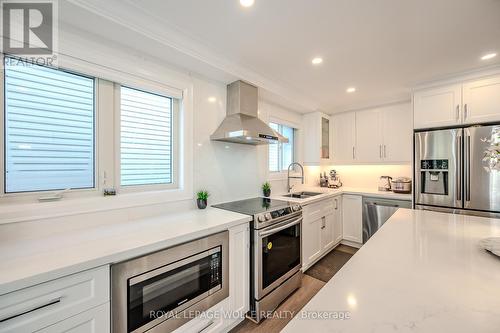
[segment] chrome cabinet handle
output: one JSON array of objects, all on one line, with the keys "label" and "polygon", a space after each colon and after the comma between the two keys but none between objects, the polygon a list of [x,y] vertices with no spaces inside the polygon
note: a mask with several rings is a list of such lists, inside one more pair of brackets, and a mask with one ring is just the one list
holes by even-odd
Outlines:
[{"label": "chrome cabinet handle", "polygon": [[353,145],[352,150],[352,156],[354,160],[355,158],[355,148]]},{"label": "chrome cabinet handle", "polygon": [[58,297],[40,305],[35,305],[32,307],[22,312],[3,318],[0,319],[0,323],[19,317],[23,315],[28,314],[37,310],[39,310],[52,305],[56,304],[60,302],[62,297]]},{"label": "chrome cabinet handle", "polygon": [[383,153],[385,159],[386,157],[386,146],[384,143],[383,148]]},{"label": "chrome cabinet handle", "polygon": [[456,119],[459,120],[460,118],[460,105],[457,105],[456,108]]},{"label": "chrome cabinet handle", "polygon": [[339,209],[338,208],[338,200],[336,199],[334,199],[335,205],[335,210]]},{"label": "chrome cabinet handle", "polygon": [[468,104],[465,104],[464,107],[464,120],[467,119],[468,115]]}]

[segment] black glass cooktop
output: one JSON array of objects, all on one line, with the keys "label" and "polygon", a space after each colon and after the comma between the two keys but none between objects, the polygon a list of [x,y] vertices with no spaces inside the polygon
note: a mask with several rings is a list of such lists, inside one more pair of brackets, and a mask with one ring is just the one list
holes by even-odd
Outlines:
[{"label": "black glass cooktop", "polygon": [[251,198],[253,199],[248,199],[215,205],[212,206],[214,207],[227,210],[249,215],[253,215],[265,212],[277,210],[282,208],[289,207],[291,203],[284,201],[266,198]]}]

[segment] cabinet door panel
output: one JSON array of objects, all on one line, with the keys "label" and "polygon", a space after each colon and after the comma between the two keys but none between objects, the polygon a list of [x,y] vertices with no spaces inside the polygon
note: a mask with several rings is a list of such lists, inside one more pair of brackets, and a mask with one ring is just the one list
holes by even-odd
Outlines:
[{"label": "cabinet door panel", "polygon": [[498,121],[500,120],[500,76],[476,81],[464,84],[463,89],[464,117],[464,123],[471,124]]},{"label": "cabinet door panel", "polygon": [[321,240],[321,247],[323,251],[327,250],[333,246],[334,242],[334,233],[333,235],[334,227],[334,221],[335,217],[334,214],[329,214],[322,218],[323,219],[322,223],[323,223],[322,227]]},{"label": "cabinet door panel", "polygon": [[461,124],[461,100],[462,86],[459,84],[425,90],[414,94],[414,128],[428,128],[446,126]]},{"label": "cabinet door panel", "polygon": [[360,111],[355,113],[356,117],[356,154],[355,158],[357,162],[377,162],[382,160],[382,140],[381,117],[381,112],[377,109],[371,109],[373,110]]},{"label": "cabinet door panel", "polygon": [[111,316],[110,311],[110,306],[109,302],[102,305],[76,315],[40,330],[35,332],[42,333],[103,333],[110,332],[110,320]]},{"label": "cabinet door panel", "polygon": [[354,150],[356,144],[355,139],[356,133],[355,112],[350,112],[333,116],[331,121],[332,125],[332,131],[331,135],[333,138],[333,160],[337,163],[353,163],[355,160],[355,154]]},{"label": "cabinet door panel", "polygon": [[342,240],[343,236],[342,215],[342,207],[341,196],[338,197],[333,199],[334,203],[334,211],[333,232],[333,241],[336,245],[337,244]]},{"label": "cabinet door panel", "polygon": [[397,105],[389,106],[384,108],[382,114],[383,151],[382,152],[385,162],[410,162],[412,159],[412,133],[412,121],[411,104],[399,104]]},{"label": "cabinet door panel", "polygon": [[362,243],[362,197],[357,195],[344,195],[342,200],[343,232],[343,238],[346,240],[358,243]]},{"label": "cabinet door panel", "polygon": [[229,229],[230,245],[230,268],[229,272],[230,286],[231,311],[240,313],[242,316],[249,310],[249,282],[250,274],[249,269],[250,265],[249,260],[249,224],[245,224]]},{"label": "cabinet door panel", "polygon": [[318,258],[321,254],[322,248],[321,246],[322,218],[319,218],[312,220],[305,217],[302,225],[303,229],[302,246],[303,244],[302,256],[303,266],[306,267],[312,262]]}]

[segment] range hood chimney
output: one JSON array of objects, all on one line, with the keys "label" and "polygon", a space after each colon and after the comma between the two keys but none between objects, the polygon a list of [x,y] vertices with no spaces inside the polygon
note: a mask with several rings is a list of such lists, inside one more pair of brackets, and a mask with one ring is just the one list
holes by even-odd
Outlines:
[{"label": "range hood chimney", "polygon": [[227,115],[217,129],[211,136],[211,140],[254,145],[267,144],[281,142],[287,143],[288,139],[279,134],[258,118],[258,88],[242,81],[235,81],[227,86]]}]

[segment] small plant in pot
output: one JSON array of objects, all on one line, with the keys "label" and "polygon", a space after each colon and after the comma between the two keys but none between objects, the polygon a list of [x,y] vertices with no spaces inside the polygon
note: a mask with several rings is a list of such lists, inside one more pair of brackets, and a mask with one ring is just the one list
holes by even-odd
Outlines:
[{"label": "small plant in pot", "polygon": [[208,191],[202,190],[197,192],[197,205],[199,209],[205,209],[207,206],[207,202],[209,195]]},{"label": "small plant in pot", "polygon": [[270,197],[271,193],[271,186],[269,182],[265,182],[262,186],[263,193],[264,197]]}]

